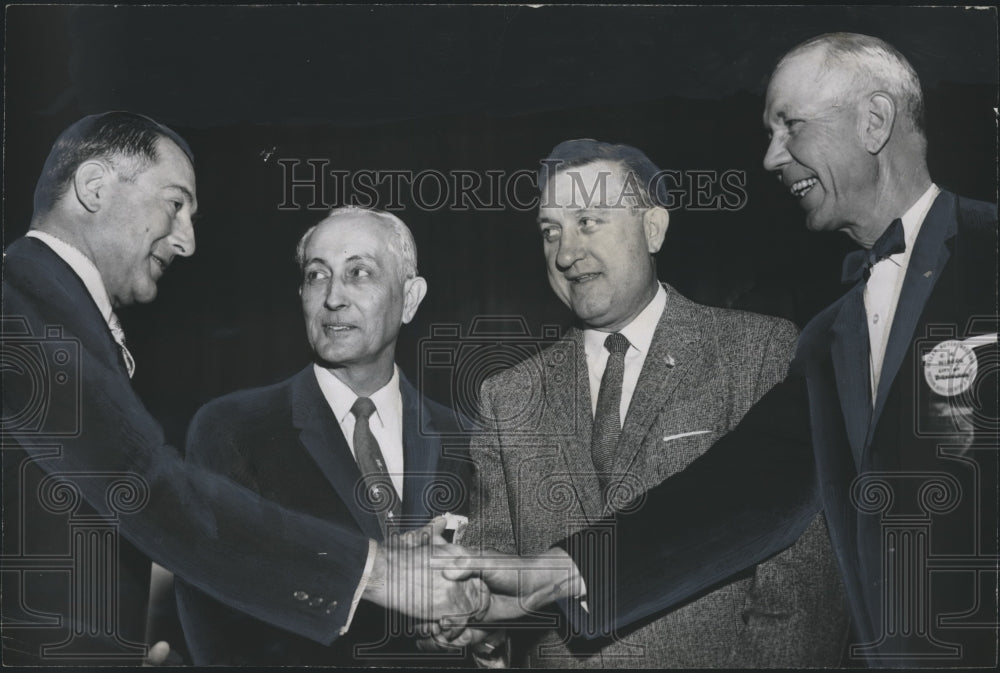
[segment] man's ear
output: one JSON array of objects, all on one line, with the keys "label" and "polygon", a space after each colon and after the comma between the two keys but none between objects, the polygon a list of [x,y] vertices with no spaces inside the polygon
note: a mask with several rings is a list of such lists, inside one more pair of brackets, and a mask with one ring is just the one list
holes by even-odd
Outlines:
[{"label": "man's ear", "polygon": [[427,282],[423,277],[417,276],[404,281],[404,301],[402,319],[403,324],[409,323],[413,318],[427,291]]},{"label": "man's ear", "polygon": [[79,203],[87,210],[92,213],[96,212],[100,209],[106,188],[112,176],[110,169],[105,163],[95,160],[90,160],[81,164],[74,173],[73,181],[74,193]]},{"label": "man's ear", "polygon": [[862,130],[865,149],[872,154],[878,154],[883,148],[891,136],[896,114],[895,104],[890,96],[882,92],[875,92],[868,99],[862,122],[863,126]]},{"label": "man's ear", "polygon": [[648,252],[652,254],[658,252],[662,245],[669,223],[669,213],[665,208],[657,206],[646,210],[643,216],[643,225],[647,243]]}]

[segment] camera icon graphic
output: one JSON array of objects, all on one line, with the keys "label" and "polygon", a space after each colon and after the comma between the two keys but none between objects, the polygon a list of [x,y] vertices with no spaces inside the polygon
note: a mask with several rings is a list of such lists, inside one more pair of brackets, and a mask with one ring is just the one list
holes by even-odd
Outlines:
[{"label": "camera icon graphic", "polygon": [[[575,342],[560,338],[560,327],[553,325],[543,325],[540,338],[532,335],[524,318],[520,316],[478,316],[471,321],[468,331],[464,333],[460,324],[438,324],[431,327],[430,336],[419,340],[419,392],[447,390],[447,399],[438,399],[455,411],[457,425],[463,433],[484,431],[496,427],[502,427],[510,431],[545,435],[546,429],[541,427],[545,386],[553,383],[546,379],[544,370],[549,362],[562,363],[575,355]],[[485,380],[508,369],[516,380],[516,387],[524,393],[513,405],[507,404],[501,409],[485,408],[480,399],[480,389]],[[574,376],[565,376],[556,383],[575,389],[576,380]]]},{"label": "camera icon graphic", "polygon": [[76,339],[64,336],[62,326],[45,326],[39,335],[33,334],[26,320],[22,317],[3,316],[0,344],[0,370],[4,400],[0,431],[5,436],[25,435],[62,437],[80,434],[81,412],[80,342]]}]

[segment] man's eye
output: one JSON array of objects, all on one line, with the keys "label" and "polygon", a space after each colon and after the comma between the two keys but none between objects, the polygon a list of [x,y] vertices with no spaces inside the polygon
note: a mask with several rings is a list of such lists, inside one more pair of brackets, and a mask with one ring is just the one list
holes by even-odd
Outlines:
[{"label": "man's eye", "polygon": [[592,217],[582,217],[579,221],[580,226],[585,228],[589,228],[597,225],[599,222],[596,218]]},{"label": "man's eye", "polygon": [[353,278],[366,278],[372,275],[370,269],[363,267],[354,267],[349,271],[349,275]]},{"label": "man's eye", "polygon": [[175,213],[179,213],[182,209],[184,205],[184,201],[172,200],[170,202],[173,209]]},{"label": "man's eye", "polygon": [[308,270],[304,273],[304,278],[307,283],[312,283],[324,281],[328,276],[325,271],[316,269]]},{"label": "man's eye", "polygon": [[550,243],[555,241],[559,239],[561,233],[559,229],[555,227],[548,227],[542,229],[541,233],[544,241]]}]

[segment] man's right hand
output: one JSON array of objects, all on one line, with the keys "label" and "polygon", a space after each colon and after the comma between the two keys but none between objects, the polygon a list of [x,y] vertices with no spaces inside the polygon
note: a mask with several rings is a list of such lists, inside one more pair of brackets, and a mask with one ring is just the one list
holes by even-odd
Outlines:
[{"label": "man's right hand", "polygon": [[435,519],[428,526],[402,535],[391,535],[386,543],[377,545],[372,571],[362,597],[380,606],[413,617],[415,622],[439,622],[445,631],[460,631],[467,623],[483,618],[490,606],[490,591],[483,581],[471,573],[461,578],[446,578],[441,571],[453,566],[453,557],[464,553],[461,548],[447,543],[441,535],[444,519]]}]

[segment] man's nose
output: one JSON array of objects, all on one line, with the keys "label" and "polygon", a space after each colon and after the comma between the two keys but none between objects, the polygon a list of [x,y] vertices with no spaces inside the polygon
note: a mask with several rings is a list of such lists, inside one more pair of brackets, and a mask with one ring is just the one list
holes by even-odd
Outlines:
[{"label": "man's nose", "polygon": [[586,256],[586,251],[580,236],[580,235],[570,229],[564,230],[559,240],[559,245],[556,257],[556,265],[560,271],[564,271],[573,266],[576,262]]},{"label": "man's nose", "polygon": [[170,238],[170,242],[174,249],[176,254],[184,257],[188,257],[194,254],[196,246],[195,236],[192,218],[186,207],[179,212],[175,218]]},{"label": "man's nose", "polygon": [[336,311],[344,308],[348,305],[348,301],[344,284],[337,276],[332,276],[328,281],[324,298],[324,307],[331,311]]},{"label": "man's nose", "polygon": [[790,157],[787,152],[785,139],[776,134],[771,139],[763,160],[763,165],[765,170],[773,172],[779,170],[783,165],[789,161]]}]

